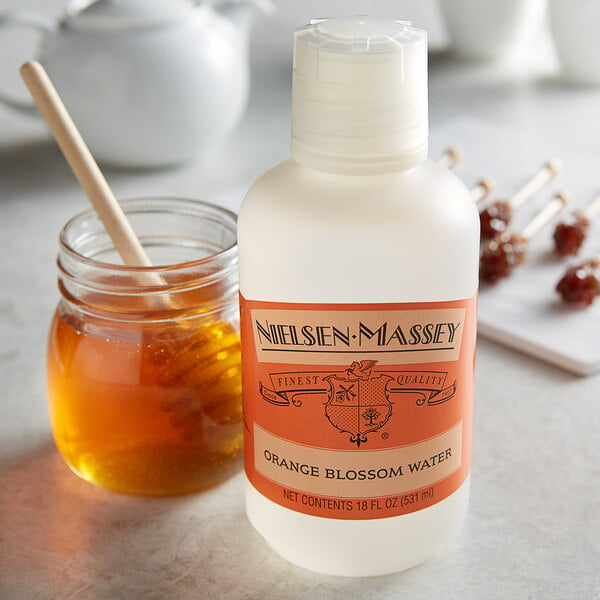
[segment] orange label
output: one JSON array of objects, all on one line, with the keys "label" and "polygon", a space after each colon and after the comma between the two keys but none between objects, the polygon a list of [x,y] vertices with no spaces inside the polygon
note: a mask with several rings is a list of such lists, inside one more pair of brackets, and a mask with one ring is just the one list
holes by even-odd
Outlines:
[{"label": "orange label", "polygon": [[389,517],[409,513],[439,502],[457,490],[469,473],[476,317],[476,299],[434,303],[371,304],[288,304],[246,300],[241,296],[246,474],[256,489],[271,500],[287,508],[315,516],[344,519],[368,519]]}]

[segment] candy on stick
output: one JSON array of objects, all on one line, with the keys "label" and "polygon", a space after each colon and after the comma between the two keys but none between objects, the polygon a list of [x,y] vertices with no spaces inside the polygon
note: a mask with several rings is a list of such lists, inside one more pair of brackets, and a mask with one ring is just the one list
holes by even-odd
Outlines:
[{"label": "candy on stick", "polygon": [[561,163],[557,158],[546,162],[539,171],[535,174],[508,200],[498,200],[482,211],[480,212],[481,232],[482,239],[488,239],[505,230],[510,222],[513,214],[516,209],[529,199],[560,172],[561,168]]},{"label": "candy on stick", "polygon": [[555,244],[555,249],[557,253],[563,256],[576,255],[579,251],[589,231],[592,220],[600,210],[600,195],[598,195],[592,203],[582,211],[575,211],[556,225],[553,236]]},{"label": "candy on stick", "polygon": [[565,302],[577,306],[583,307],[591,305],[595,298],[600,295],[600,256],[583,262],[567,269],[565,273],[556,286],[557,291]]},{"label": "candy on stick", "polygon": [[506,230],[484,244],[480,260],[480,278],[485,282],[493,283],[501,278],[508,277],[514,269],[525,262],[527,254],[528,242],[552,218],[567,206],[569,199],[563,191],[555,195],[552,199],[544,208],[540,210],[520,234]]}]

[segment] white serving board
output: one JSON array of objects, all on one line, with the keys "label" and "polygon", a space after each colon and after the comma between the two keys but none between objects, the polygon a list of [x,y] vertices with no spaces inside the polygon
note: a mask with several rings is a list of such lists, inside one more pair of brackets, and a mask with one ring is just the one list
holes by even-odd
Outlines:
[{"label": "white serving board", "polygon": [[[592,225],[590,235],[576,258],[558,258],[553,251],[552,236],[554,221],[530,242],[527,262],[508,278],[493,285],[481,284],[479,294],[478,327],[480,334],[577,374],[588,375],[600,370],[600,298],[589,308],[575,309],[565,305],[555,291],[556,284],[568,266],[580,260],[600,255],[600,214]],[[431,158],[439,156],[448,145],[457,145],[464,155],[455,172],[470,188],[480,176],[492,175],[497,181],[495,197],[507,197],[522,185],[548,158],[559,157],[563,164],[563,170],[559,177],[537,194],[516,212],[514,227],[519,230],[555,191],[566,189],[572,193],[572,207],[585,208],[600,192],[600,155],[583,154],[549,141],[542,140],[525,132],[510,129],[481,120],[466,117],[445,123],[431,132]]]}]

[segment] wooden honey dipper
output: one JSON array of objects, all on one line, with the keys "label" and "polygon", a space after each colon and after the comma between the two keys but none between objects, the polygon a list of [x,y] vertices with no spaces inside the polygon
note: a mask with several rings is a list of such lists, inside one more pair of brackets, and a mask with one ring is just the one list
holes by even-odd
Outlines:
[{"label": "wooden honey dipper", "polygon": [[[186,440],[202,435],[203,420],[196,416],[201,413],[210,417],[213,429],[216,422],[236,423],[241,420],[239,361],[239,335],[225,322],[209,327],[197,329],[186,319],[177,319],[178,336],[184,333],[188,335],[181,344],[168,339],[160,358],[166,363],[160,375],[166,389],[171,385],[171,380],[188,377],[185,395],[177,388],[168,391],[162,403],[163,410],[171,414],[172,427],[181,429]],[[160,274],[150,268],[152,264],[116,198],[42,65],[37,62],[29,62],[22,65],[20,72],[34,100],[72,170],[99,217],[125,265],[136,267],[148,267],[136,273],[140,285],[147,287],[149,292],[160,292],[145,295],[149,308],[170,311],[180,309],[171,293],[164,293],[168,284]],[[228,360],[216,361],[218,350],[223,350],[225,341],[216,344],[212,338],[219,336],[230,344]],[[206,392],[209,369],[212,378],[220,380],[211,392]],[[204,371],[196,377],[194,370]],[[175,366],[168,364],[175,357]],[[198,398],[202,391],[203,405]]]},{"label": "wooden honey dipper", "polygon": [[560,192],[555,195],[547,205],[543,207],[525,227],[520,234],[506,230],[484,244],[480,259],[480,278],[485,282],[493,283],[502,278],[508,277],[514,269],[524,263],[526,259],[529,241],[555,216],[567,206],[570,200],[566,193]]},{"label": "wooden honey dipper", "polygon": [[[78,181],[102,222],[116,249],[126,265],[148,267],[152,264],[103,175],[45,70],[39,62],[31,61],[23,64],[20,69],[20,73],[32,96],[40,112]],[[149,272],[145,275],[151,284],[164,285],[164,281],[155,273]]]},{"label": "wooden honey dipper", "polygon": [[498,200],[480,212],[481,230],[481,235],[482,239],[488,239],[505,230],[510,222],[513,214],[515,210],[534,195],[538,191],[555,177],[558,175],[562,168],[561,162],[557,159],[553,159],[546,162],[512,197],[507,200]]}]

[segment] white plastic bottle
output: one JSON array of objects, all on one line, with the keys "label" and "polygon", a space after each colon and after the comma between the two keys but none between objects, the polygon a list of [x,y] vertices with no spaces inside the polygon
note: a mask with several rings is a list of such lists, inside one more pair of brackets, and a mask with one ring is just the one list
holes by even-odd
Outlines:
[{"label": "white plastic bottle", "polygon": [[324,573],[352,576],[376,575],[406,569],[431,557],[462,522],[468,503],[479,228],[477,211],[467,189],[453,174],[428,159],[426,34],[404,22],[357,17],[315,21],[295,33],[293,85],[292,158],[272,168],[253,185],[241,208],[238,231],[242,329],[247,492],[246,503],[249,520],[275,551],[297,565]]}]

